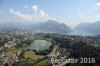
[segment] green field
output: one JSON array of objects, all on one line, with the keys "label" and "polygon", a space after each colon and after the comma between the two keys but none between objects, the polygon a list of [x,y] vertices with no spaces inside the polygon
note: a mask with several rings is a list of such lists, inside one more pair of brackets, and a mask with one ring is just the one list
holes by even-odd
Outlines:
[{"label": "green field", "polygon": [[10,48],[12,49],[6,51],[4,54],[5,56],[9,58],[10,57],[11,57],[18,52],[22,52],[21,51],[20,47],[19,49],[12,47],[14,48]]},{"label": "green field", "polygon": [[8,57],[12,57],[15,53],[13,51],[9,51],[5,53],[5,56]]},{"label": "green field", "polygon": [[43,56],[37,55],[36,56],[35,52],[31,51],[28,51],[24,52],[24,57],[26,58],[35,59],[39,58],[43,58]]},{"label": "green field", "polygon": [[48,60],[46,60],[48,59],[44,60],[40,62],[33,66],[48,66]]}]

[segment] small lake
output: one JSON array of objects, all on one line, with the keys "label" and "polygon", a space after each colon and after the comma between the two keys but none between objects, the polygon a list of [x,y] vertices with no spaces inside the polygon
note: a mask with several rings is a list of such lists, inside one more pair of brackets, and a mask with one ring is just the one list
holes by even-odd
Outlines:
[{"label": "small lake", "polygon": [[41,50],[49,49],[49,48],[52,44],[53,43],[46,41],[48,40],[35,40],[29,45],[31,46],[28,46],[24,49],[27,50],[27,49],[34,50],[38,50],[36,51]]}]

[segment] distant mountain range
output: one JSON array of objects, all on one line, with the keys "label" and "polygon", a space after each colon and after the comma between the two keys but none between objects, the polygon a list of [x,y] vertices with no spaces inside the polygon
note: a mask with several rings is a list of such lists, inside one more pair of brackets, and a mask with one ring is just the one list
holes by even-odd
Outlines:
[{"label": "distant mountain range", "polygon": [[99,31],[100,27],[100,21],[97,21],[93,23],[82,23],[78,25],[78,26],[74,29],[80,32],[84,32],[96,35],[100,35],[100,29]]},{"label": "distant mountain range", "polygon": [[46,33],[44,32],[48,33],[52,32],[50,33],[58,33],[67,34],[72,32],[72,30],[67,26],[63,23],[60,23],[56,21],[52,20],[48,20],[47,22],[41,22],[34,24],[30,22],[26,23],[17,22],[19,23],[15,22],[7,23],[0,24],[0,32],[8,31],[12,31],[16,30],[14,31],[19,30],[17,31],[22,30],[20,31],[25,30],[38,32],[42,32]]}]

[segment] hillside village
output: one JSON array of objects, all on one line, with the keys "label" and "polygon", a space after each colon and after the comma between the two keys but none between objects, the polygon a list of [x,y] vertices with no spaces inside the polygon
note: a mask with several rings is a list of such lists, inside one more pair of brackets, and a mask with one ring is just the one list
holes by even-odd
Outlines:
[{"label": "hillside village", "polygon": [[[92,58],[90,57],[95,57],[96,59],[96,63],[93,64],[94,66],[99,64],[97,63],[100,62],[100,60],[97,59],[100,58],[100,43],[99,41],[100,37],[96,36],[85,36],[69,35],[64,35],[49,33],[46,34],[46,33],[27,32],[8,32],[6,33],[0,33],[0,66],[4,66],[8,65],[9,66],[14,66],[12,65],[17,66],[23,65],[30,66],[38,66],[42,64],[42,62],[43,62],[45,66],[50,66],[52,65],[59,66],[59,63],[51,63],[50,61],[52,57],[58,59],[62,57],[68,58],[75,57],[73,58],[87,57]],[[42,51],[30,50],[24,50],[24,47],[26,47],[30,45],[32,41],[36,40],[37,39],[44,39],[49,41],[52,42],[52,46],[47,50]],[[64,63],[61,63],[63,66],[67,64]],[[52,40],[48,40],[48,38],[52,38]],[[30,53],[30,55],[26,54],[29,53]],[[17,65],[15,64],[20,63]],[[84,55],[83,53],[84,51]],[[34,59],[34,63],[33,61]],[[79,65],[78,63],[77,65]],[[29,61],[31,62],[28,62]]]}]

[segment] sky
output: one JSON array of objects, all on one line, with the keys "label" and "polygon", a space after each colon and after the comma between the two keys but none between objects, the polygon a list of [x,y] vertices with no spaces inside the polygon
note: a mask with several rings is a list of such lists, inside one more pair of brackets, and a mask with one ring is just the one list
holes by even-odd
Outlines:
[{"label": "sky", "polygon": [[55,20],[61,23],[65,23],[68,26],[72,28],[76,27],[78,24],[83,23],[92,23],[96,21],[99,21],[100,19],[100,0],[0,0],[0,25],[1,23],[12,22],[22,22],[26,23],[31,22],[35,23],[40,22],[44,22],[51,19],[54,20]]}]

